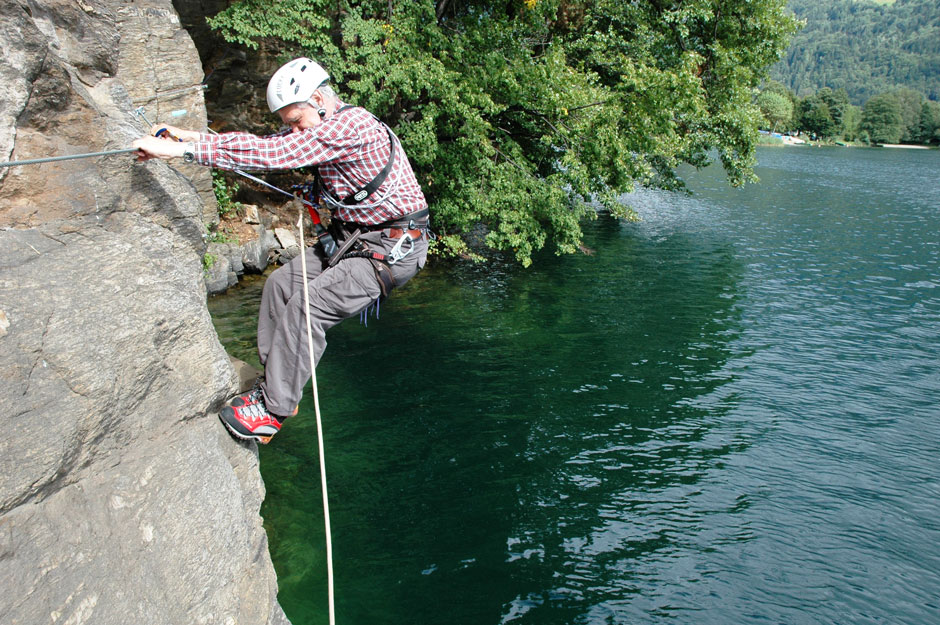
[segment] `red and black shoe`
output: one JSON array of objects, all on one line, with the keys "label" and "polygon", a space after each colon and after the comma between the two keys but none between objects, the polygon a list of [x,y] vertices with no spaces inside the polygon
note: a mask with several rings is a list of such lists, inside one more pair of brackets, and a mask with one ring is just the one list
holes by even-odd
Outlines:
[{"label": "red and black shoe", "polygon": [[220,419],[234,437],[244,440],[255,440],[266,445],[279,430],[285,417],[279,417],[269,412],[265,404],[263,395],[260,389],[255,389],[245,395],[239,396],[230,401],[230,406],[224,407],[220,413]]}]

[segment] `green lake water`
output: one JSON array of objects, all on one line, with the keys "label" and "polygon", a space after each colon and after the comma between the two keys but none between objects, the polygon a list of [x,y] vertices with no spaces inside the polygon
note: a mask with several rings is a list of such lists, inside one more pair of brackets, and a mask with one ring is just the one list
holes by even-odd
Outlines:
[{"label": "green lake water", "polygon": [[[769,148],[759,151],[761,184],[731,190],[716,167],[687,175],[694,196],[644,191],[626,197],[643,218],[638,224],[602,218],[585,226],[593,256],[540,257],[530,269],[504,264],[429,268],[391,298],[366,328],[353,319],[332,330],[318,373],[330,490],[338,624],[541,624],[938,623],[940,615],[940,151]],[[300,411],[260,454],[267,496],[262,508],[283,607],[294,625],[327,623],[326,574],[315,420],[308,391]],[[209,303],[223,342],[232,354],[255,363],[254,328],[261,281],[256,279]]]}]

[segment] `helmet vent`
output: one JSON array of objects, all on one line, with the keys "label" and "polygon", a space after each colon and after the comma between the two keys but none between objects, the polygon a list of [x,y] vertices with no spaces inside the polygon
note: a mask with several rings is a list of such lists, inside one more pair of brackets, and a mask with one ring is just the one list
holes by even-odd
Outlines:
[{"label": "helmet vent", "polygon": [[300,70],[302,72],[306,70],[307,66],[305,65],[303,65]]}]

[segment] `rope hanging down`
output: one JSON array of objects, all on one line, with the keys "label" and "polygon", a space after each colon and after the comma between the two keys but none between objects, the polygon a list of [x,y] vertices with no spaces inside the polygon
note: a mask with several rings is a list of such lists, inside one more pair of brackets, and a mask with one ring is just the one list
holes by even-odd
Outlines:
[{"label": "rope hanging down", "polygon": [[307,334],[308,352],[310,359],[313,398],[315,410],[318,440],[322,495],[324,514],[327,570],[329,624],[335,625],[334,595],[331,532],[327,486],[323,432],[318,395],[318,387],[316,377],[316,365],[314,355],[312,331],[310,316],[310,299],[304,245],[304,232],[303,228],[304,212],[303,205],[299,198],[295,198],[299,213],[298,225],[300,237],[300,252],[304,297]]}]

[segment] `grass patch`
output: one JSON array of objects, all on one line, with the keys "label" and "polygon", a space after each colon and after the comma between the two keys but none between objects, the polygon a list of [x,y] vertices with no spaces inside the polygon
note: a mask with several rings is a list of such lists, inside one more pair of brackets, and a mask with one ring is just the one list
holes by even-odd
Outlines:
[{"label": "grass patch", "polygon": [[773,146],[777,146],[784,145],[783,140],[779,137],[774,136],[770,135],[760,134],[758,138],[758,145]]}]

